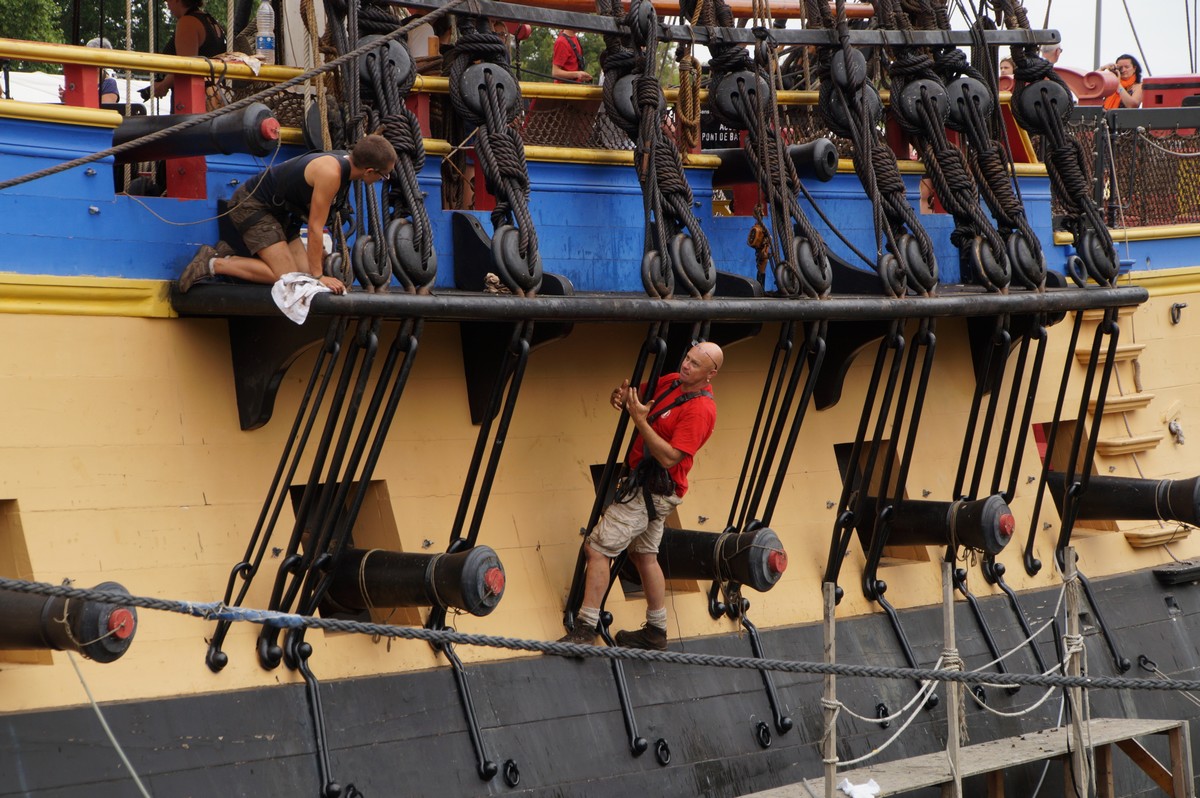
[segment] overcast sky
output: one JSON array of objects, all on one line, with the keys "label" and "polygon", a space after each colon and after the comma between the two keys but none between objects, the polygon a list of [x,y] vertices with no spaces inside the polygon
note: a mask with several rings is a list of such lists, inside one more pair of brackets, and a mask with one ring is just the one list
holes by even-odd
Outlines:
[{"label": "overcast sky", "polygon": [[[1159,76],[1195,73],[1189,53],[1195,51],[1188,43],[1195,38],[1189,31],[1195,32],[1197,0],[1089,0],[1024,0],[1033,28],[1049,27],[1062,33],[1064,50],[1059,63],[1065,66],[1096,67],[1095,44],[1096,7],[1101,5],[1101,42],[1099,64],[1108,63],[1124,52],[1138,56],[1148,73]],[[1046,25],[1046,12],[1049,4],[1049,21]],[[962,27],[960,17],[954,27]]]}]

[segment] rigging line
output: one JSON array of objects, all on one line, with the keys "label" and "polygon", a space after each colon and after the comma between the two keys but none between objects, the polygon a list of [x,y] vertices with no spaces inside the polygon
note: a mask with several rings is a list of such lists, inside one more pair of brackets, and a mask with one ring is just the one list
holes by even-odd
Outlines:
[{"label": "rigging line", "polygon": [[448,643],[533,652],[576,658],[621,659],[746,670],[768,670],[781,672],[924,681],[928,680],[1000,686],[1049,686],[1112,690],[1141,690],[1161,692],[1200,691],[1200,680],[1171,680],[1100,676],[1062,676],[1010,673],[978,673],[971,671],[787,660],[561,643],[488,635],[309,616],[258,609],[231,608],[220,602],[197,602],[146,597],[0,577],[0,591],[71,598],[122,606],[164,611],[210,620],[242,621],[278,628],[313,628],[435,643]]},{"label": "rigging line", "polygon": [[1150,67],[1139,38],[1128,4],[1128,0],[1122,0],[1122,2],[1136,46],[1141,57],[1141,62],[1146,74],[1150,74]]},{"label": "rigging line", "polygon": [[[873,758],[881,753],[900,737],[917,716],[921,715],[919,711],[914,711],[888,740],[862,756],[849,760],[837,760],[834,764],[839,767],[844,767],[857,764]],[[920,696],[929,696],[936,688],[936,682],[929,681],[924,684],[922,688],[916,695]]]},{"label": "rigging line", "polygon": [[[184,222],[167,219],[152,208],[138,195],[126,194],[129,199],[140,206],[151,215],[165,224],[178,227],[186,227],[209,223],[227,216],[241,204],[227,206],[226,211],[207,218]],[[282,141],[277,141],[275,147],[265,168],[272,168],[281,149]],[[247,199],[253,196],[261,185],[261,180],[248,194]]]},{"label": "rigging line", "polygon": [[431,24],[468,0],[447,0],[446,4],[420,17],[415,17],[406,24],[378,39],[371,40],[323,65],[306,71],[281,83],[271,86],[216,110],[193,116],[169,127],[110,148],[50,167],[0,182],[0,191],[28,182],[56,174],[155,142],[247,107],[254,103],[277,95],[316,76],[337,70],[344,64],[403,36],[422,24]]},{"label": "rigging line", "polygon": [[150,794],[133,767],[107,721],[99,705],[94,697],[73,653],[68,650],[67,655],[72,666],[106,735],[143,796],[147,798],[151,798]]},{"label": "rigging line", "polygon": [[1189,9],[1188,0],[1183,0],[1183,6],[1185,21],[1185,30],[1188,34],[1187,39],[1187,44],[1189,60],[1189,71],[1195,72],[1195,66],[1193,45],[1190,33],[1192,29],[1192,25],[1191,10]]}]

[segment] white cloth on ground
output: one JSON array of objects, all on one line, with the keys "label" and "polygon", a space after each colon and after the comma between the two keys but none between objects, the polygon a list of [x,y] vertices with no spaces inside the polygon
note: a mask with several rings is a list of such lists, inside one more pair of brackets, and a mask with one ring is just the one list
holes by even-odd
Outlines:
[{"label": "white cloth on ground", "polygon": [[306,321],[312,299],[315,295],[332,290],[307,273],[301,272],[286,273],[272,286],[271,293],[274,302],[289,319],[298,324],[302,324]]},{"label": "white cloth on ground", "polygon": [[852,798],[871,798],[879,794],[881,789],[873,778],[864,784],[857,785],[851,784],[848,779],[843,779],[838,786],[839,790]]}]

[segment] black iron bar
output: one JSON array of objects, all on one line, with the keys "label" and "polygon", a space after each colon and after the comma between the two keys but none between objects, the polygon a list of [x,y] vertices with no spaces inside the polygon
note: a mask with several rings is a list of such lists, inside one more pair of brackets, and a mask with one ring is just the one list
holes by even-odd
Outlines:
[{"label": "black iron bar", "polygon": [[[353,344],[345,349],[338,381],[331,396],[323,430],[314,453],[308,479],[295,514],[293,528],[281,566],[274,581],[269,608],[275,610],[290,607],[301,578],[316,557],[317,549],[313,546],[306,547],[304,554],[299,554],[302,536],[310,529],[310,511],[317,496],[321,472],[327,459],[337,426],[337,421],[346,398],[359,353],[366,343],[372,323],[369,319],[360,319],[357,330],[351,337]],[[278,644],[279,628],[264,627],[259,633],[258,652],[261,666],[268,669],[277,667],[284,653]]]},{"label": "black iron bar", "polygon": [[[289,582],[281,598],[280,609],[285,610],[301,605],[304,597],[319,576],[319,572],[332,555],[330,543],[335,520],[342,506],[334,498],[342,498],[343,491],[339,477],[378,348],[379,320],[361,325],[344,372],[354,377],[352,390],[338,398],[345,399],[344,403],[335,401],[330,410],[326,428],[341,427],[327,461],[326,474],[318,486],[312,481],[319,476],[315,464],[306,493],[319,489],[315,510],[311,507],[297,526],[302,535],[296,539],[298,546],[307,532],[308,538],[304,543],[303,572]],[[285,638],[290,644],[282,649],[286,664],[293,668],[297,667],[296,649],[297,635],[290,633]],[[358,349],[362,352],[361,362],[353,355]]]},{"label": "black iron bar", "polygon": [[[610,663],[617,690],[630,751],[633,757],[638,757],[648,749],[648,741],[639,734],[638,728],[622,660],[613,658]],[[609,628],[612,621],[612,614],[602,609],[598,628],[601,636],[607,645],[612,646],[616,645]],[[614,565],[613,571],[615,575],[626,558],[623,552]]]},{"label": "black iron bar", "polygon": [[1038,667],[1038,673],[1045,673],[1047,668],[1023,609],[1016,593],[1007,583],[1004,579],[1005,567],[1003,563],[997,563],[992,556],[985,556],[981,566],[981,570],[985,578],[989,583],[997,585],[1006,595],[1020,627],[1027,640]]},{"label": "black iron bar", "polygon": [[[231,571],[223,601],[228,606],[241,606],[268,548],[281,511],[288,494],[286,486],[290,485],[299,465],[335,367],[347,320],[343,318],[330,325],[325,341],[314,362],[313,369],[297,411],[295,420],[285,442],[285,446],[243,558]],[[228,655],[221,649],[233,622],[218,621],[209,642],[206,663],[211,670],[218,672],[228,663]],[[243,580],[237,596],[233,597],[235,585],[238,578]],[[303,420],[303,432],[299,431]]]},{"label": "black iron bar", "polygon": [[[612,322],[693,321],[751,321],[884,320],[938,317],[959,317],[1070,311],[1139,305],[1149,299],[1147,290],[1139,287],[1050,289],[1043,292],[1013,290],[1010,294],[986,293],[969,289],[958,292],[947,286],[938,296],[900,299],[860,296],[837,297],[827,300],[760,298],[754,299],[662,300],[633,295],[583,294],[567,297],[540,295],[532,299],[448,292],[431,295],[350,293],[346,295],[320,294],[314,297],[310,315],[399,318],[420,317],[428,321],[464,320]],[[186,294],[172,294],[174,309],[181,314],[210,316],[255,315],[274,316],[278,314],[267,287],[200,284]]]},{"label": "black iron bar", "polygon": [[[450,539],[451,547],[462,538],[462,532],[472,500],[486,504],[487,495],[482,489],[476,497],[475,488],[491,436],[492,425],[500,414],[503,406],[515,403],[516,396],[510,393],[507,403],[504,398],[504,389],[509,380],[528,358],[530,341],[533,333],[533,322],[515,324],[503,366],[494,384],[488,407],[482,420],[453,523]],[[491,483],[489,474],[493,476],[499,459],[491,457],[485,470],[485,481],[489,489]],[[511,418],[511,410],[508,409],[492,444],[494,448],[507,427],[506,420]]]},{"label": "black iron bar", "polygon": [[[1009,318],[1004,316],[1002,328],[996,330],[992,348],[993,368],[988,375],[987,382],[990,386],[988,393],[988,401],[976,454],[969,490],[967,496],[973,499],[978,497],[983,477],[983,473],[995,423],[1000,394],[1007,365],[1011,337],[1008,327]],[[996,449],[997,463],[1004,461],[1004,449]],[[955,497],[959,496],[956,490]]]},{"label": "black iron bar", "polygon": [[[360,425],[355,446],[346,462],[328,524],[334,525],[331,540],[327,548],[334,561],[319,573],[310,572],[299,606],[299,614],[314,614],[331,584],[337,562],[347,547],[389,428],[410,373],[422,324],[409,320],[398,330],[381,370],[369,405]],[[303,630],[290,630],[288,636],[303,639]],[[352,488],[354,495],[347,510],[341,513]],[[378,415],[386,393],[388,400],[384,415]],[[368,440],[372,440],[370,452],[363,461]],[[397,365],[402,354],[406,356],[397,374]]]},{"label": "black iron bar", "polygon": [[[848,460],[847,474],[844,478],[824,576],[823,581],[837,585],[838,575],[856,525],[856,514],[851,504],[856,484],[855,476],[878,391],[884,366],[887,361],[888,350],[902,344],[903,340],[899,334],[898,321],[893,323],[890,333],[880,341],[863,404],[858,427]],[[842,598],[842,589],[838,585],[836,591],[837,601]]]},{"label": "black iron bar", "polygon": [[[1074,525],[1078,517],[1081,498],[1089,486],[1108,387],[1115,368],[1120,333],[1117,309],[1109,309],[1096,329],[1080,400],[1075,433],[1068,458],[1064,484],[1069,485],[1064,492],[1060,532],[1055,551],[1060,570],[1063,564],[1063,553],[1069,544]],[[1106,622],[1085,575],[1077,570],[1080,582],[1119,673],[1128,671],[1132,662],[1123,655],[1114,634]],[[1083,435],[1102,342],[1107,336],[1108,345],[1096,392],[1095,407],[1092,412],[1087,444],[1081,461],[1079,458]],[[1046,477],[1039,486],[1039,492],[1047,490]]]},{"label": "black iron bar", "polygon": [[489,757],[480,727],[465,669],[452,644],[447,642],[435,646],[450,660],[467,723],[467,730],[476,754],[477,772],[481,780],[490,781],[498,771],[498,765]]},{"label": "black iron bar", "polygon": [[[795,323],[786,323],[781,326],[778,340],[775,347],[765,376],[757,412],[752,426],[744,460],[735,489],[726,525],[728,529],[743,528],[747,518],[749,498],[749,485],[753,484],[763,455],[762,449],[766,442],[765,436],[760,440],[760,432],[768,426],[774,417],[789,359],[794,345]],[[738,506],[742,501],[742,490],[746,491],[746,503],[738,514]],[[759,443],[756,454],[755,442]]]},{"label": "black iron bar", "polygon": [[1024,568],[1030,576],[1037,575],[1043,564],[1034,555],[1041,510],[1046,491],[1044,486],[1051,468],[1051,453],[1053,452],[1061,419],[1077,343],[1082,326],[1083,314],[1077,313],[1074,322],[1070,339],[1065,353],[1063,371],[1055,406],[1055,411],[1046,436],[1046,446],[1032,514],[1023,557]]},{"label": "black iron bar", "polygon": [[[767,694],[776,730],[781,734],[785,734],[793,728],[794,724],[793,719],[784,713],[782,704],[775,685],[772,673],[764,669],[759,671]],[[756,627],[743,612],[740,620],[749,635],[754,656],[761,659],[765,656],[759,633]]]},{"label": "black iron bar", "polygon": [[[1061,43],[1061,35],[1055,30],[1002,30],[968,31],[914,30],[850,30],[850,43],[855,46],[955,46],[959,47],[977,45],[981,35],[988,45],[1036,45]],[[629,30],[609,16],[541,8],[492,0],[476,0],[469,5],[470,14],[509,21],[522,22],[555,28],[568,28],[590,33],[611,34],[626,34]],[[710,28],[663,24],[659,26],[659,40],[690,41],[701,44],[713,42],[744,44],[755,44],[757,40],[749,28]],[[840,45],[837,32],[818,29],[772,29],[771,36],[779,44]],[[388,0],[389,4],[409,8],[433,10],[444,5],[444,0]]]},{"label": "black iron bar", "polygon": [[[851,461],[846,477],[858,487],[853,513],[857,525],[867,521],[866,505],[882,449],[886,458],[893,456],[899,429],[900,406],[894,402],[895,392],[906,360],[905,355],[907,343],[898,324],[893,337],[895,342],[883,396],[875,417],[875,425],[865,462],[860,472],[856,461]],[[883,500],[876,503],[876,511],[870,520],[871,531],[862,578],[862,588],[865,598],[876,599],[882,592],[877,584],[875,565],[881,555],[891,511],[891,502]],[[878,486],[878,493],[883,498],[889,489],[890,461],[884,464],[885,473]],[[885,430],[893,407],[897,407],[897,425],[885,444]],[[886,341],[881,344],[881,350],[887,346]]]},{"label": "black iron bar", "polygon": [[[1010,405],[1006,417],[1000,445],[1002,452],[1008,451],[1010,437],[1015,429],[1017,433],[1017,439],[1013,448],[1013,458],[1006,486],[1002,494],[1006,502],[1011,501],[1015,495],[1026,441],[1030,432],[1032,415],[1043,367],[1048,338],[1044,317],[1039,317],[1034,328],[1023,336],[1010,399]],[[1030,378],[1024,386],[1025,402],[1020,423],[1014,425],[1015,407],[1018,400],[1018,380],[1024,373],[1030,341],[1036,339],[1037,343]],[[1002,461],[998,460],[991,492],[1000,494],[1002,481]]]},{"label": "black iron bar", "polygon": [[[967,571],[963,568],[953,568],[953,585],[966,599],[973,616],[982,635],[986,646],[999,673],[1008,672],[994,637],[977,598],[969,589],[967,583]],[[1019,691],[1020,686],[1010,686],[1005,689],[1010,694],[1014,694]]]},{"label": "black iron bar", "polygon": [[823,321],[813,325],[806,333],[806,344],[803,355],[808,362],[808,374],[783,451],[780,455],[774,482],[761,517],[763,525],[769,525],[785,481],[790,460],[795,450],[803,420],[810,404],[819,378],[827,349],[826,336],[828,330],[827,323]]}]

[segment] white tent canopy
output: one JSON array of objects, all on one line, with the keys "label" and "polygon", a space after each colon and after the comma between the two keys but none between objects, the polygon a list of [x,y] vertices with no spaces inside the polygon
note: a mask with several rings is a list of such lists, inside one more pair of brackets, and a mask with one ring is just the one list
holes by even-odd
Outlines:
[{"label": "white tent canopy", "polygon": [[[63,83],[63,76],[39,72],[27,72],[9,71],[7,86],[0,86],[0,90],[7,89],[8,93],[3,98],[38,103],[60,103],[58,92]],[[148,80],[135,78],[132,82],[131,90],[133,103],[143,102],[137,93],[140,88],[148,84]],[[122,75],[114,75],[117,82],[120,101],[124,103],[127,93],[126,81]],[[148,106],[147,111],[151,110]]]}]

